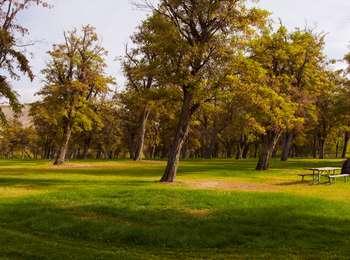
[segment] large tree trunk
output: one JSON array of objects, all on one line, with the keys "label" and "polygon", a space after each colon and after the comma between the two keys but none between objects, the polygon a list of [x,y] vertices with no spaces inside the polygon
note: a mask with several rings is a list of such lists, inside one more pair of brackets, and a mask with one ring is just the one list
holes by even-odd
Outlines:
[{"label": "large tree trunk", "polygon": [[345,159],[347,155],[348,146],[350,138],[350,132],[346,132],[344,136],[344,144],[342,154],[342,158]]},{"label": "large tree trunk", "polygon": [[150,114],[150,110],[148,106],[146,105],[144,109],[140,118],[140,125],[137,131],[136,137],[134,141],[134,148],[133,159],[134,161],[138,161],[142,160],[142,157],[144,144],[146,129],[147,122]]},{"label": "large tree trunk", "polygon": [[281,133],[277,133],[272,131],[270,131],[261,137],[261,144],[259,154],[259,158],[258,163],[256,169],[257,170],[261,171],[268,170],[270,166],[270,161],[274,150],[279,139],[281,135]]},{"label": "large tree trunk", "polygon": [[67,123],[64,129],[63,141],[61,146],[58,152],[54,165],[61,165],[65,162],[66,154],[68,150],[69,143],[72,132],[72,130],[70,124],[71,123]]},{"label": "large tree trunk", "polygon": [[291,132],[287,132],[284,137],[282,149],[281,161],[288,161],[290,153],[291,150],[294,137],[294,134]]},{"label": "large tree trunk", "polygon": [[188,134],[191,118],[194,113],[198,107],[193,105],[193,94],[185,89],[184,92],[184,97],[183,101],[182,108],[175,136],[169,151],[168,158],[167,166],[164,173],[163,177],[161,178],[161,182],[173,182],[176,177],[177,169],[182,147]]}]

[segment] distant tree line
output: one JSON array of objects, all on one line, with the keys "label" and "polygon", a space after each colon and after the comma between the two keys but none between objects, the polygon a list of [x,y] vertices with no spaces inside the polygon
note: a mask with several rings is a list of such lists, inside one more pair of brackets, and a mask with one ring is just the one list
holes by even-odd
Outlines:
[{"label": "distant tree line", "polygon": [[[85,26],[80,30],[75,29],[65,33],[62,43],[54,45],[49,53],[50,59],[42,73],[45,79],[43,86],[39,93],[41,100],[31,105],[32,126],[25,128],[15,119],[2,128],[0,144],[2,157],[9,158],[21,157],[53,160],[58,166],[68,159],[107,159],[130,158],[136,161],[143,159],[167,159],[168,163],[161,181],[170,182],[175,180],[179,159],[191,159],[234,158],[238,159],[257,158],[257,170],[269,169],[271,157],[279,157],[285,162],[291,157],[310,157],[323,159],[328,155],[345,158],[350,137],[350,92],[348,74],[350,70],[334,70],[336,61],[328,60],[325,54],[325,36],[308,28],[289,30],[281,23],[277,25],[270,20],[268,11],[248,6],[244,0],[180,0],[174,1],[162,0],[156,7],[147,2],[141,7],[150,9],[151,14],[138,28],[131,38],[132,44],[121,58],[126,84],[121,90],[111,91],[116,80],[106,73],[106,51],[101,45],[93,26]],[[25,66],[18,67],[32,78],[27,61],[19,58]],[[10,91],[6,96],[14,106],[18,111],[18,103]],[[350,54],[343,59],[350,66]],[[3,4],[0,8],[4,13],[7,6]],[[6,3],[20,1],[2,1]],[[6,67],[11,72],[12,66]]]}]

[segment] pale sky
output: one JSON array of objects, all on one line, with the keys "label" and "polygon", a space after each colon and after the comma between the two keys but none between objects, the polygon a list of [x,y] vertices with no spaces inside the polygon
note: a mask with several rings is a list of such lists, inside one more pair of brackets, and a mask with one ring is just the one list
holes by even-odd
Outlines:
[{"label": "pale sky", "polygon": [[[40,89],[41,81],[40,71],[44,68],[47,57],[46,52],[51,49],[52,44],[62,42],[63,31],[89,24],[97,28],[97,32],[102,40],[102,45],[109,51],[108,64],[108,72],[116,78],[120,85],[124,84],[120,67],[115,58],[123,54],[125,45],[137,26],[147,14],[143,11],[137,10],[133,4],[136,0],[51,0],[54,6],[51,10],[37,9],[28,10],[20,17],[20,21],[30,29],[30,39],[37,43],[28,50],[33,54],[32,67],[37,77],[35,81],[22,80],[12,84],[20,95],[20,100],[27,103],[39,99],[33,95]],[[260,0],[259,6],[272,12],[275,20],[280,19],[290,28],[310,26],[320,32],[328,33],[326,40],[327,44],[326,51],[329,58],[340,59],[349,51],[350,35],[350,0]]]}]

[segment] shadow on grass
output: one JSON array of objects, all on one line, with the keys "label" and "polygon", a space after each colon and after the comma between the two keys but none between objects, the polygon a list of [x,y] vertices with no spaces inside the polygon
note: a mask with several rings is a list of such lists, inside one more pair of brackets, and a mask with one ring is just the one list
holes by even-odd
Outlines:
[{"label": "shadow on grass", "polygon": [[71,183],[71,181],[58,180],[48,179],[37,179],[17,178],[8,178],[0,177],[0,187],[3,186],[3,187],[20,186],[42,187],[44,187],[58,185],[62,185]]},{"label": "shadow on grass", "polygon": [[43,179],[13,178],[8,178],[0,177],[0,187],[21,187],[21,186],[37,188],[57,186],[62,187],[62,186],[67,187],[78,187],[82,186],[87,188],[90,186],[97,187],[101,186],[106,187],[113,186],[118,187],[116,186],[125,187],[146,187],[160,182],[149,180],[151,181],[143,180],[138,180],[134,179],[128,180],[117,180],[113,181],[105,180],[107,181],[85,180],[73,180],[51,179]]},{"label": "shadow on grass", "polygon": [[[336,203],[312,199],[289,197],[285,195],[245,193],[244,196],[232,195],[212,196],[202,192],[184,192],[180,194],[169,191],[151,190],[138,193],[128,190],[111,194],[108,200],[102,194],[86,195],[78,199],[72,195],[72,200],[81,205],[66,205],[61,207],[62,201],[40,202],[33,199],[9,204],[0,204],[0,226],[14,232],[21,232],[59,243],[66,241],[74,241],[79,249],[79,244],[91,243],[102,251],[110,246],[128,248],[141,247],[146,251],[177,250],[190,250],[199,252],[207,249],[220,250],[236,250],[245,254],[255,252],[259,255],[270,254],[302,255],[311,257],[324,256],[348,256],[350,252],[350,208]],[[0,250],[6,250],[6,241],[0,246]],[[88,203],[92,196],[97,201]],[[166,199],[179,201],[173,204]],[[85,196],[86,201],[78,202]]]}]

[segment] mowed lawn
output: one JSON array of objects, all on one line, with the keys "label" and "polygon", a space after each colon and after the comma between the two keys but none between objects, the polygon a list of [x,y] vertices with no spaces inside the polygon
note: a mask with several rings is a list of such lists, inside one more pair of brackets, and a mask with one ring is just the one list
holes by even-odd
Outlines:
[{"label": "mowed lawn", "polygon": [[293,160],[287,163],[274,162],[272,170],[265,172],[254,172],[255,161],[215,160],[181,162],[177,183],[168,185],[157,183],[166,163],[157,161],[136,163],[129,161],[101,162],[72,162],[60,168],[54,167],[47,162],[25,161],[0,161],[0,258],[9,259],[182,259],[190,258],[217,259],[273,258],[277,259],[296,258],[348,258],[350,254],[350,185],[339,180],[336,185],[300,183],[296,175],[305,171],[305,167],[340,166],[342,161]]}]

